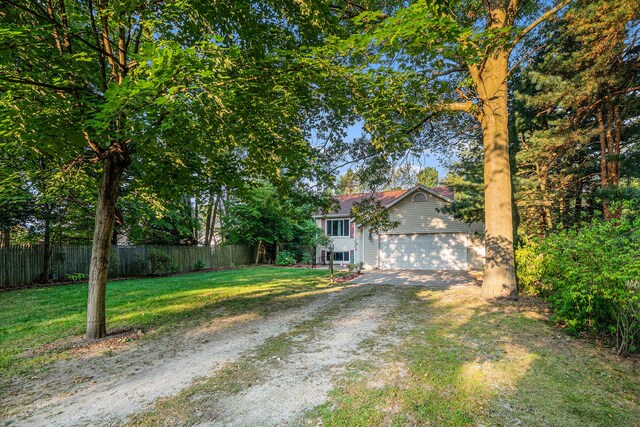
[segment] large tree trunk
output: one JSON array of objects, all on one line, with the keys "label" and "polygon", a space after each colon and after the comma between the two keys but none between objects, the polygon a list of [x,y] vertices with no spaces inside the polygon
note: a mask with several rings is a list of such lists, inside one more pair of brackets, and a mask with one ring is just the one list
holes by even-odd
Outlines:
[{"label": "large tree trunk", "polygon": [[507,90],[508,52],[500,51],[493,53],[486,61],[482,70],[476,77],[478,92],[483,103],[480,118],[482,128],[484,151],[485,222],[486,230],[486,265],[482,293],[485,298],[497,298],[502,297],[517,298],[517,290],[515,273],[514,254],[512,195],[509,144]]},{"label": "large tree trunk", "polygon": [[89,273],[89,286],[88,295],[86,339],[95,339],[104,337],[106,333],[105,299],[107,278],[109,269],[111,238],[113,230],[119,183],[127,163],[120,156],[107,157],[103,162],[103,168],[102,181],[96,206],[95,224]]}]

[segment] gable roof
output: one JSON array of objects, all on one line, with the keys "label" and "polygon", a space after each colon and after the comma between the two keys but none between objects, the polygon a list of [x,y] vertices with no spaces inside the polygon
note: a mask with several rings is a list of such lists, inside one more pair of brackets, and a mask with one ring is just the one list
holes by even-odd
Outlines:
[{"label": "gable roof", "polygon": [[[424,192],[428,193],[441,199],[449,203],[453,202],[453,197],[449,197],[442,192],[431,189],[426,187],[422,185],[417,185],[417,186],[407,191],[403,194],[385,206],[388,208],[398,203],[410,195],[420,190]],[[452,196],[453,196],[453,191],[449,190]],[[436,187],[441,189],[446,187]]]},{"label": "gable roof", "polygon": [[431,189],[420,185],[407,190],[396,190],[376,192],[336,195],[334,198],[339,202],[340,206],[339,210],[330,212],[324,215],[322,214],[316,215],[317,217],[330,216],[348,216],[350,215],[353,204],[372,197],[380,202],[385,207],[393,205],[401,200],[406,196],[418,190],[422,190],[438,197],[450,203],[453,198],[453,189],[446,187],[435,187]]},{"label": "gable roof", "polygon": [[430,189],[450,199],[454,199],[454,192],[453,188],[449,187],[433,187]]},{"label": "gable roof", "polygon": [[391,191],[386,191],[370,193],[347,194],[334,196],[335,198],[340,204],[340,210],[336,212],[331,212],[331,214],[350,215],[353,204],[372,197],[380,202],[383,206],[387,205],[408,191],[409,190],[393,190]]}]

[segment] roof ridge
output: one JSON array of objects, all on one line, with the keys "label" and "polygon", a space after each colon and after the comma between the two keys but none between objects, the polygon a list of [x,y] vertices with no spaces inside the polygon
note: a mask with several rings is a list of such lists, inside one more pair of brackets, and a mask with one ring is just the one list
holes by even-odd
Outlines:
[{"label": "roof ridge", "polygon": [[451,198],[452,194],[446,194],[442,191],[437,191],[445,189],[449,190],[451,188],[445,187],[437,187],[429,188],[422,186],[418,186],[408,189],[377,191],[363,193],[343,194],[333,196],[339,203],[339,209],[325,214],[337,216],[349,216],[353,205],[354,204],[369,197],[372,197],[378,200],[384,206],[392,205],[395,201],[400,199],[412,191],[421,187],[425,188],[433,193],[445,198]]},{"label": "roof ridge", "polygon": [[400,189],[398,190],[389,190],[375,191],[358,193],[338,194],[335,195],[335,197],[346,196],[358,196],[374,194],[388,193],[397,192],[406,192],[410,190],[411,189]]}]

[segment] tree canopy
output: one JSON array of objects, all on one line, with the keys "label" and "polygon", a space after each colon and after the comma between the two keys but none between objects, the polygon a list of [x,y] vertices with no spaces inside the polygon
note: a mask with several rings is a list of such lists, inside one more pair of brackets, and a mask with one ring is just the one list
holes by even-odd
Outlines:
[{"label": "tree canopy", "polygon": [[[453,186],[455,199],[448,211],[468,222],[485,219],[487,258],[483,292],[486,297],[517,297],[513,244],[598,219],[619,220],[624,200],[637,198],[640,176],[638,38],[638,3],[601,0],[531,1],[383,1],[345,2],[280,0],[233,2],[66,1],[50,2],[5,0],[0,21],[0,246],[15,242],[92,242],[87,328],[87,339],[105,335],[105,290],[111,245],[126,237],[129,243],[206,244],[240,241],[273,244],[316,232],[305,218],[326,202],[325,193],[357,193],[410,187],[416,184]],[[445,153],[450,173],[442,179],[434,168],[421,168],[412,162],[427,151]],[[384,208],[364,203],[355,214],[385,223]],[[348,128],[362,128],[361,134],[348,141]]]},{"label": "tree canopy", "polygon": [[293,1],[222,3],[108,2],[60,2],[48,4],[7,0],[1,19],[0,46],[0,132],[3,152],[9,149],[8,144],[18,144],[42,157],[62,157],[58,166],[82,165],[99,170],[102,176],[96,194],[87,337],[94,338],[105,336],[104,297],[112,235],[117,216],[118,194],[127,189],[148,200],[160,199],[167,194],[181,194],[200,183],[216,179],[216,186],[239,186],[244,180],[259,176],[279,184],[314,175],[313,164],[316,154],[309,141],[311,130],[348,114],[349,106],[327,102],[332,98],[318,94],[340,90],[343,81],[315,64],[306,63],[296,49],[317,44],[339,27],[330,6],[321,2],[309,7]]}]

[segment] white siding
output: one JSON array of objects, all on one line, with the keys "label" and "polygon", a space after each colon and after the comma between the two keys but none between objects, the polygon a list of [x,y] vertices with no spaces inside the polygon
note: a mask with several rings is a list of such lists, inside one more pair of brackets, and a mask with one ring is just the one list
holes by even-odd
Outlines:
[{"label": "white siding", "polygon": [[[361,249],[361,256],[363,256],[364,269],[378,269],[378,234],[369,235],[370,228],[365,225],[363,234],[364,236],[364,247],[358,249]],[[359,241],[362,242],[362,234]],[[362,243],[359,245],[362,246]]]},{"label": "white siding", "polygon": [[390,219],[393,221],[399,221],[400,225],[384,234],[403,234],[426,233],[451,232],[462,232],[474,234],[474,232],[481,234],[484,232],[482,223],[475,223],[470,225],[456,219],[451,215],[437,211],[447,206],[447,202],[433,195],[427,194],[427,202],[412,202],[413,195],[410,195],[399,203],[390,208]]},{"label": "white siding", "polygon": [[[332,236],[331,238],[334,244],[334,252],[346,252],[355,251],[356,247],[356,239],[348,236]],[[322,251],[327,251],[327,247],[320,247],[320,246],[316,248],[316,260],[319,264],[321,261],[321,255]],[[316,218],[316,223],[318,227],[322,228],[322,219]],[[355,260],[357,263],[358,257],[357,251],[354,255]],[[332,217],[331,219],[342,219]],[[341,264],[346,264],[346,262],[341,262]],[[348,217],[344,217],[343,219],[348,219]]]}]

